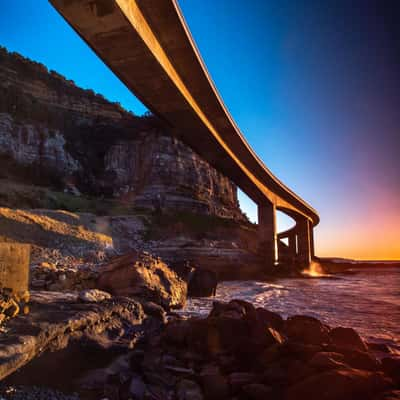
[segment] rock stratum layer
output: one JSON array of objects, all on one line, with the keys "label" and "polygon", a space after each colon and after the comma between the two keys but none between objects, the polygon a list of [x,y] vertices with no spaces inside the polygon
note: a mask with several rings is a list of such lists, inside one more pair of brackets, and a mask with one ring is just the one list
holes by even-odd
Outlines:
[{"label": "rock stratum layer", "polygon": [[[32,292],[31,309],[29,315],[16,317],[8,323],[6,335],[2,334],[0,338],[0,380],[37,357],[46,350],[55,351],[65,348],[72,341],[95,341],[98,345],[102,345],[104,349],[119,346],[125,349],[134,343],[144,316],[141,305],[133,300],[125,298],[108,300],[97,303],[84,303],[78,300],[76,295],[53,292]],[[135,329],[137,325],[139,329]]]},{"label": "rock stratum layer", "polygon": [[126,111],[117,103],[112,103],[90,90],[83,90],[54,71],[48,71],[44,65],[29,60],[15,53],[8,53],[4,48],[0,48],[0,157],[1,175],[6,178],[69,190],[75,193],[115,198],[138,207],[188,210],[193,212],[243,220],[237,199],[236,186],[171,134],[168,128],[153,116],[137,117]]}]

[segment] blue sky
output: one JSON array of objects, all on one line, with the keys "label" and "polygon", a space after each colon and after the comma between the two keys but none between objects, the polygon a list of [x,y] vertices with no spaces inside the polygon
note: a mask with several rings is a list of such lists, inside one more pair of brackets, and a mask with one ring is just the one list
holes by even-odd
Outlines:
[{"label": "blue sky", "polygon": [[[391,22],[367,1],[328,1],[318,5],[312,0],[251,1],[245,8],[240,0],[180,0],[180,4],[191,31],[214,81],[233,117],[249,142],[270,169],[284,182],[319,211],[322,221],[316,229],[317,254],[367,258],[400,258],[400,164],[399,160],[400,134],[398,61],[395,57],[394,40]],[[108,69],[45,0],[16,0],[3,5],[0,17],[0,44],[40,62],[74,80],[78,86],[93,89],[137,114],[143,113],[145,109]],[[241,204],[251,218],[255,217],[255,207],[242,195]],[[289,222],[281,221],[281,229]]]}]

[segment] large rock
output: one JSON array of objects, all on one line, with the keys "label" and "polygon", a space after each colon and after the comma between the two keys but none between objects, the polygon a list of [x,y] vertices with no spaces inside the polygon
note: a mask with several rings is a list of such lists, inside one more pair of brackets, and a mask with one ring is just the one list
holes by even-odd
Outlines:
[{"label": "large rock", "polygon": [[187,260],[183,260],[179,261],[173,261],[169,263],[169,267],[174,271],[176,272],[178,276],[184,280],[184,281],[189,282],[189,280],[193,274],[195,269]]},{"label": "large rock", "polygon": [[203,395],[201,389],[197,383],[193,381],[184,379],[178,383],[177,390],[177,399],[180,400],[203,400]]},{"label": "large rock", "polygon": [[[217,356],[225,353],[230,353],[235,356],[241,366],[254,364],[256,359],[266,349],[272,346],[280,346],[285,340],[278,331],[261,323],[257,319],[257,313],[254,307],[249,303],[239,300],[234,300],[228,303],[221,303],[215,302],[213,309],[207,319],[193,319],[186,322],[185,334],[184,338],[180,338],[180,341],[189,344],[187,345],[202,354],[206,355]],[[169,337],[173,336],[170,331]]]},{"label": "large rock", "polygon": [[134,375],[131,380],[129,388],[129,393],[135,398],[133,399],[141,400],[143,399],[145,394],[146,388],[146,386],[142,379],[139,375]]},{"label": "large rock", "polygon": [[342,349],[344,350],[339,351],[344,355],[345,363],[354,368],[366,370],[373,371],[380,369],[380,363],[377,359],[373,354],[373,353],[355,350]]},{"label": "large rock", "polygon": [[200,375],[200,379],[202,386],[205,398],[208,400],[223,400],[231,398],[229,397],[230,390],[227,378],[220,373],[218,369],[210,368],[205,368]]},{"label": "large rock", "polygon": [[285,324],[285,330],[287,335],[289,339],[305,344],[319,345],[325,343],[329,343],[330,339],[329,334],[329,327],[321,323],[318,319],[308,316],[294,316],[288,318]]},{"label": "large rock", "polygon": [[388,391],[380,394],[373,400],[400,400],[400,390],[394,390],[392,391]]},{"label": "large rock", "polygon": [[356,350],[364,352],[367,352],[368,350],[367,346],[356,331],[351,328],[340,327],[336,327],[329,332],[329,334],[332,344],[337,347],[352,350]]},{"label": "large rock", "polygon": [[273,328],[277,330],[281,330],[283,328],[284,322],[283,318],[278,314],[274,312],[268,310],[264,308],[259,307],[256,309],[257,313],[257,318],[260,322],[266,326]]},{"label": "large rock", "polygon": [[310,359],[309,364],[312,367],[323,370],[343,368],[347,366],[344,363],[344,357],[342,354],[333,352],[318,352]]},{"label": "large rock", "polygon": [[132,252],[125,255],[114,258],[111,262],[101,268],[99,272],[99,277],[97,283],[97,287],[114,295],[140,298],[145,300],[154,302],[161,305],[166,309],[179,308],[185,304],[187,292],[187,284],[161,260],[143,252]]},{"label": "large rock", "polygon": [[251,303],[241,300],[235,299],[227,303],[219,302],[217,301],[213,302],[213,306],[208,318],[227,318],[240,319],[245,318],[249,320],[255,321],[257,317],[256,316],[256,311],[254,307]]},{"label": "large rock", "polygon": [[389,376],[400,386],[400,358],[396,358],[386,357],[382,359],[382,367],[384,372]]},{"label": "large rock", "polygon": [[242,388],[243,386],[256,382],[258,377],[256,374],[247,372],[234,372],[229,375],[229,382],[231,386],[233,392],[236,392]]},{"label": "large rock", "polygon": [[261,384],[253,383],[254,384],[250,384],[243,387],[243,392],[248,400],[263,400],[267,399],[271,397],[271,392],[272,392],[271,388],[265,385]]},{"label": "large rock", "polygon": [[315,354],[319,352],[324,351],[324,345],[308,344],[304,344],[298,341],[295,342],[291,340],[287,341],[281,350],[285,355],[289,355],[294,356],[298,359],[304,361],[309,361]]},{"label": "large rock", "polygon": [[340,369],[332,369],[310,377],[299,383],[289,388],[285,396],[285,400],[339,400],[364,400],[374,394],[391,387],[392,382],[381,373],[377,373],[347,368]]},{"label": "large rock", "polygon": [[193,272],[190,276],[188,287],[188,295],[192,297],[209,297],[215,295],[218,282],[218,278],[216,273],[205,269],[197,268]]}]

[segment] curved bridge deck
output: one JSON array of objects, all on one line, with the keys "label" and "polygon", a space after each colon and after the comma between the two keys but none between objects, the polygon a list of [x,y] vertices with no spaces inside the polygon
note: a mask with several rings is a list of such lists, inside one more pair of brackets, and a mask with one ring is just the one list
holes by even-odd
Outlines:
[{"label": "curved bridge deck", "polygon": [[312,227],[319,223],[319,217],[316,211],[275,177],[249,146],[224,105],[210,77],[192,38],[176,0],[50,0],[52,4],[106,64],[149,109],[168,123],[179,138],[191,147],[213,166],[237,184],[259,207],[260,234],[267,261],[273,263],[277,260],[277,239],[275,219],[275,209],[281,210],[296,220],[296,227],[292,230],[297,236],[296,253],[303,263],[310,262],[312,253]]}]

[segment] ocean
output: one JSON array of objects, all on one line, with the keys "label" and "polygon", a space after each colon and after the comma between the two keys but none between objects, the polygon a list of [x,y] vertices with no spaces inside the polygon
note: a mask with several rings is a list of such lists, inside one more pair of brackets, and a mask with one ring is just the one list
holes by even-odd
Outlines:
[{"label": "ocean", "polygon": [[296,315],[307,315],[315,317],[332,327],[340,326],[355,328],[365,340],[370,341],[384,343],[390,346],[394,352],[400,355],[400,268],[387,268],[374,269],[355,269],[342,274],[320,277],[278,279],[272,282],[250,281],[231,281],[221,282],[217,288],[216,296],[212,298],[191,298],[182,312],[188,316],[206,316],[211,308],[214,300],[223,301],[228,301],[232,299],[241,299],[251,302],[257,307],[263,307],[280,314],[285,317]]}]

